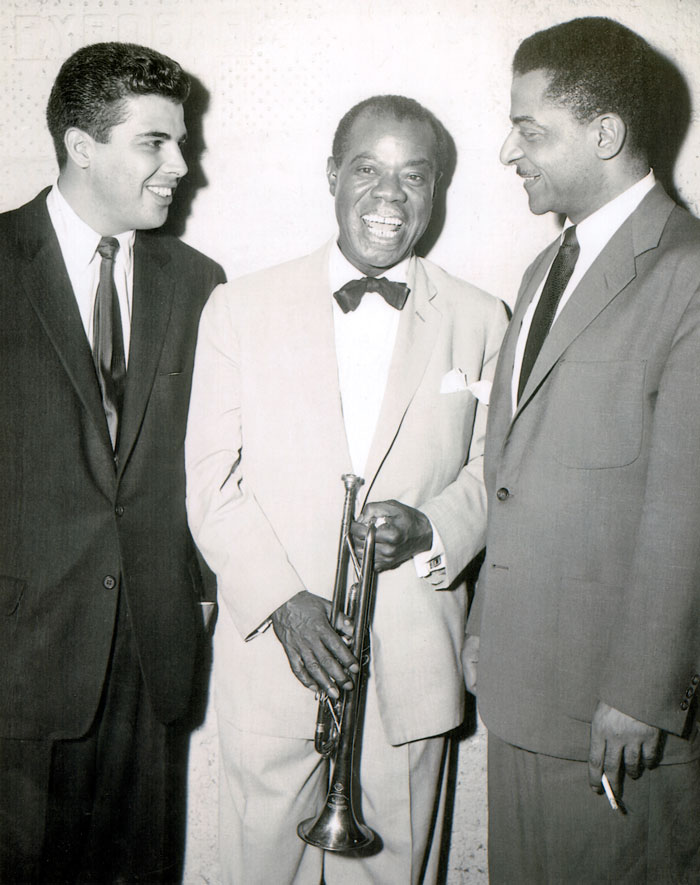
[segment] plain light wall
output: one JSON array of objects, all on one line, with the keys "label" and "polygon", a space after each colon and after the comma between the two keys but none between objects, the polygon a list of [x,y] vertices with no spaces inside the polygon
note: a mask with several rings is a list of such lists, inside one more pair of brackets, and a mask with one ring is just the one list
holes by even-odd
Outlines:
[{"label": "plain light wall", "polygon": [[[0,9],[0,69],[4,102],[0,140],[0,210],[13,208],[56,179],[56,166],[43,115],[49,90],[62,61],[79,46],[107,39],[144,43],[175,57],[199,81],[196,93],[209,92],[200,135],[206,148],[192,176],[196,187],[184,191],[193,198],[183,238],[222,263],[230,278],[311,251],[333,234],[335,222],[324,169],[337,121],[352,104],[373,94],[395,92],[419,99],[441,119],[454,139],[459,157],[447,198],[445,225],[429,257],[439,264],[513,304],[523,269],[558,230],[553,216],[532,217],[520,180],[498,162],[498,151],[509,129],[510,61],[520,40],[534,31],[581,15],[609,15],[636,30],[677,63],[689,86],[692,105],[691,125],[679,156],[675,179],[680,195],[695,214],[700,214],[700,61],[696,50],[700,36],[699,0],[430,0],[207,0],[3,0]],[[485,882],[484,740],[481,732],[462,745],[449,883]],[[193,741],[190,786],[190,821],[186,882],[216,882],[216,727],[211,715]]]}]

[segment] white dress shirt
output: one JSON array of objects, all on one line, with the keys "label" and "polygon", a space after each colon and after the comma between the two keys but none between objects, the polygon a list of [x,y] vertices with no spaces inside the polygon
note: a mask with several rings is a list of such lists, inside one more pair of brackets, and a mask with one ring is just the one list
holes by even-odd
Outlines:
[{"label": "white dress shirt", "polygon": [[[388,304],[381,295],[375,292],[367,292],[354,311],[344,313],[333,297],[333,313],[337,364],[343,415],[353,470],[356,475],[363,476],[384,398],[401,312]],[[336,244],[329,254],[329,281],[332,294],[350,281],[362,279],[365,275],[349,262]],[[430,550],[413,556],[418,577],[426,577],[441,570],[444,548],[433,524],[433,544]],[[411,257],[409,256],[380,276],[399,283],[406,283]]]},{"label": "white dress shirt", "polygon": [[[355,310],[344,313],[333,297],[333,314],[339,382],[344,421],[353,470],[356,475],[364,476],[368,456],[383,401],[401,313],[389,304],[377,292],[367,292]],[[350,281],[362,279],[364,275],[349,262],[337,246],[330,251],[329,276],[331,292],[335,292]],[[406,258],[387,273],[386,278],[394,282],[406,283],[406,273],[410,258]]]},{"label": "white dress shirt", "polygon": [[[78,216],[55,185],[47,195],[47,207],[51,221],[56,233],[86,335],[92,349],[93,341],[93,318],[95,299],[99,278],[101,256],[96,251],[101,237]],[[132,230],[120,234],[115,237],[120,243],[114,262],[114,278],[120,307],[125,356],[128,365],[131,318],[133,298],[133,245],[136,233]]]},{"label": "white dress shirt", "polygon": [[[639,205],[656,183],[654,174],[652,169],[646,176],[582,221],[576,227],[576,233],[580,249],[579,255],[572,275],[560,299],[553,323],[557,320],[574,291],[585,274],[613,236]],[[524,316],[516,346],[511,391],[513,413],[517,407],[517,396],[521,366],[527,339],[534,313],[541,296],[549,272],[549,268]],[[565,232],[571,225],[570,220],[563,229],[560,242],[563,238]]]}]

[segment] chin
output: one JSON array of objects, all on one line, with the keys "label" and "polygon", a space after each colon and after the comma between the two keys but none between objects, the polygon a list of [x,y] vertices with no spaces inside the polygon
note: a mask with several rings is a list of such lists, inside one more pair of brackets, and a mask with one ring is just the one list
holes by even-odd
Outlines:
[{"label": "chin", "polygon": [[140,225],[135,229],[148,230],[156,229],[163,226],[167,220],[168,216],[167,212],[161,216],[154,218],[143,219]]},{"label": "chin", "polygon": [[555,211],[550,208],[550,207],[542,205],[532,201],[529,201],[529,208],[532,213],[536,215],[543,215],[551,211]]}]

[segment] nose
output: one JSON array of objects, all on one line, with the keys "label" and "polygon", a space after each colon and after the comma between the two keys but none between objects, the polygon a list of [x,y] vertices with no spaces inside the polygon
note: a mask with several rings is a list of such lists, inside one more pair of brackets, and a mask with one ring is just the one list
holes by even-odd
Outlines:
[{"label": "nose", "polygon": [[402,187],[398,175],[385,173],[380,175],[372,190],[372,195],[381,199],[387,202],[404,202],[406,199],[406,193]]},{"label": "nose", "polygon": [[185,176],[188,170],[188,167],[183,156],[181,146],[175,142],[168,144],[168,152],[161,169],[168,174],[181,178]]},{"label": "nose", "polygon": [[512,128],[502,146],[500,151],[499,158],[504,165],[508,165],[514,163],[524,155],[519,144],[516,129]]}]

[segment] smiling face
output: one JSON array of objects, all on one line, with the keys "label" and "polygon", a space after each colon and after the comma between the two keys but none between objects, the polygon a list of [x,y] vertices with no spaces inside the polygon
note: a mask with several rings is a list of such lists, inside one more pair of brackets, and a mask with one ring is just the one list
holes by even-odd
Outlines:
[{"label": "smiling face", "polygon": [[595,122],[580,122],[566,107],[552,103],[545,95],[550,80],[546,71],[534,70],[523,75],[514,75],[511,94],[511,116],[512,128],[501,150],[500,159],[505,165],[514,165],[523,179],[531,211],[538,215],[550,211],[565,214],[576,224],[595,211],[607,201],[604,173],[596,148],[598,130]]},{"label": "smiling face", "polygon": [[188,170],[180,149],[186,137],[183,107],[160,95],[134,95],[125,100],[123,121],[111,128],[108,141],[103,143],[75,130],[67,138],[73,138],[78,150],[73,156],[78,156],[86,174],[81,179],[79,212],[86,222],[102,235],[114,235],[132,229],[150,229],[159,227],[165,222],[175,189]]},{"label": "smiling face", "polygon": [[378,276],[401,261],[409,254],[426,229],[431,216],[434,192],[437,179],[437,142],[431,126],[427,123],[410,119],[398,120],[393,115],[362,113],[354,122],[347,139],[342,160],[338,163],[331,157],[328,162],[327,173],[330,190],[335,199],[335,208],[339,229],[339,248],[350,262],[366,276]]}]

